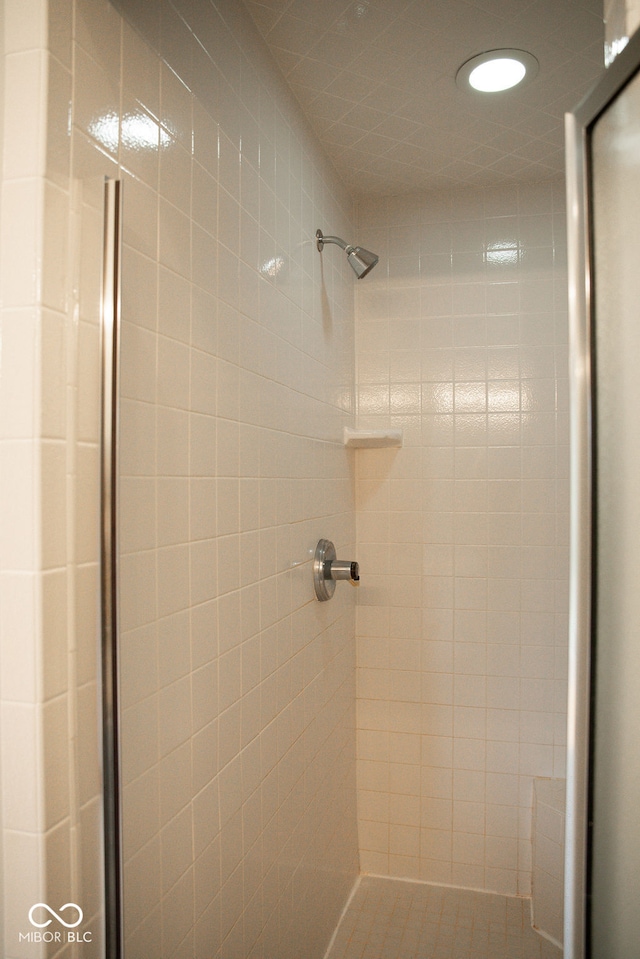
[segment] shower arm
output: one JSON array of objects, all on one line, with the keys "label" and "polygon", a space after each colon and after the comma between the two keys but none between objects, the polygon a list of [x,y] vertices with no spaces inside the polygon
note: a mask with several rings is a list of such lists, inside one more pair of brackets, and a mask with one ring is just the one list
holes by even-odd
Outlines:
[{"label": "shower arm", "polygon": [[347,254],[347,255],[356,249],[353,245],[346,243],[342,238],[335,236],[325,236],[319,228],[316,233],[317,245],[317,249],[321,252],[325,243],[333,243],[341,247]]}]

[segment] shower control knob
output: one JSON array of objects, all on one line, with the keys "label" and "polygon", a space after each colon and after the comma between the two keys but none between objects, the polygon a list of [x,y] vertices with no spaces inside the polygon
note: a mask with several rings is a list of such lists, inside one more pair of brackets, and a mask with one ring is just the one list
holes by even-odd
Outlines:
[{"label": "shower control knob", "polygon": [[336,581],[345,580],[355,583],[359,582],[359,566],[357,562],[337,560],[334,544],[328,540],[322,539],[318,542],[314,558],[313,566],[314,584],[316,595],[319,601],[329,600],[334,594]]},{"label": "shower control knob", "polygon": [[336,560],[329,562],[329,573],[332,580],[349,580],[355,582],[359,582],[359,567],[357,562],[343,561]]}]

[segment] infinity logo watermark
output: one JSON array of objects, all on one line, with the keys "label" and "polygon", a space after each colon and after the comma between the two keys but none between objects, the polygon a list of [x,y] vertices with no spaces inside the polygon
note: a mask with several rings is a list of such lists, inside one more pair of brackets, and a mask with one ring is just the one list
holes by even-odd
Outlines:
[{"label": "infinity logo watermark", "polygon": [[48,912],[64,926],[69,929],[77,927],[82,922],[83,916],[83,912],[79,905],[72,902],[67,903],[60,907],[60,913],[70,908],[76,909],[79,918],[74,922],[67,922],[47,904],[41,902],[33,905],[29,911],[28,917],[31,924],[38,928],[45,928],[51,923],[52,919],[48,919],[44,922],[37,922],[33,917],[34,911],[39,908],[43,908]]},{"label": "infinity logo watermark", "polygon": [[[82,943],[92,942],[92,933],[88,931],[70,931],[76,930],[83,920],[83,911],[79,905],[73,902],[68,902],[61,906],[57,912],[44,902],[38,902],[29,909],[28,916],[29,922],[35,929],[28,932],[19,932],[18,938],[20,942],[41,942],[67,943],[71,942]],[[65,932],[46,929],[55,920],[69,931]],[[70,909],[75,911],[75,921],[67,921],[61,914]],[[41,921],[35,918],[36,910],[43,910],[51,916]],[[70,919],[74,917],[73,912],[66,918]],[[42,912],[39,917],[42,919]]]}]

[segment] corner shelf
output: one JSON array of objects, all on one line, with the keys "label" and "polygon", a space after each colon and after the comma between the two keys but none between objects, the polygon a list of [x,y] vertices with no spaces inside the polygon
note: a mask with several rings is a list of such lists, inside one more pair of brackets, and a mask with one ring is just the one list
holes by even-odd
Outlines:
[{"label": "corner shelf", "polygon": [[344,427],[344,445],[348,448],[401,448],[403,444],[403,435],[402,430],[378,430],[356,429]]}]

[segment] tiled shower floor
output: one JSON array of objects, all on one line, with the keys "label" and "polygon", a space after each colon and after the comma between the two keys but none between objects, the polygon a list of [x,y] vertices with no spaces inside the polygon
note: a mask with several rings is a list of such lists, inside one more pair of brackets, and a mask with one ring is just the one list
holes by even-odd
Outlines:
[{"label": "tiled shower floor", "polygon": [[561,959],[562,952],[534,932],[530,925],[530,902],[526,900],[491,894],[368,876],[363,876],[339,927],[332,948],[325,959]]}]

